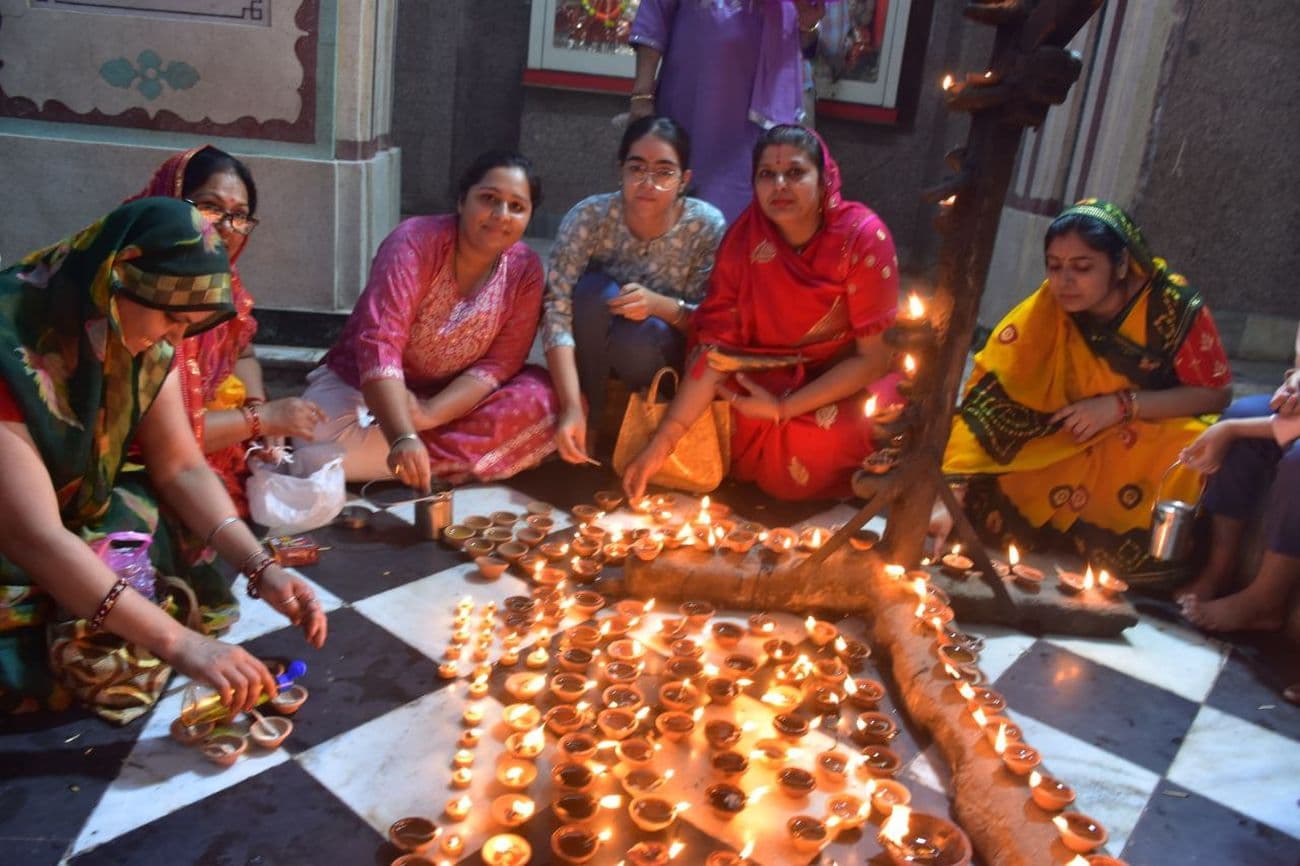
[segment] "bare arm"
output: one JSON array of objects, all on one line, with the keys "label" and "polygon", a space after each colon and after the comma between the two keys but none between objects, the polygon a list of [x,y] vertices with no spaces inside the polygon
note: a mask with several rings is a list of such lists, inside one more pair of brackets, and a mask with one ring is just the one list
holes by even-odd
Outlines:
[{"label": "bare arm", "polygon": [[267,398],[261,365],[257,359],[251,342],[241,354],[235,365],[234,372],[244,384],[246,394],[248,399],[265,401]]},{"label": "bare arm", "polygon": [[856,353],[838,362],[825,372],[785,398],[783,416],[787,418],[815,411],[824,406],[863,391],[871,384],[889,372],[891,361],[891,349],[885,344],[883,333],[871,337],[859,338],[856,342]]},{"label": "bare arm", "polygon": [[656,87],[656,77],[663,52],[644,44],[635,44],[634,49],[636,60],[636,69],[632,92],[634,97],[630,106],[630,118],[635,119],[655,113],[655,102],[653,98]]},{"label": "bare arm", "polygon": [[1147,420],[1156,420],[1178,417],[1187,417],[1220,412],[1227,406],[1231,399],[1231,388],[1227,386],[1217,388],[1193,386],[1178,386],[1170,389],[1142,391],[1137,392],[1136,418]]},{"label": "bare arm", "polygon": [[551,379],[557,393],[561,408],[555,436],[555,442],[562,458],[571,463],[582,463],[587,459],[586,440],[586,414],[583,408],[574,347],[567,345],[554,345],[546,351],[547,364]]}]

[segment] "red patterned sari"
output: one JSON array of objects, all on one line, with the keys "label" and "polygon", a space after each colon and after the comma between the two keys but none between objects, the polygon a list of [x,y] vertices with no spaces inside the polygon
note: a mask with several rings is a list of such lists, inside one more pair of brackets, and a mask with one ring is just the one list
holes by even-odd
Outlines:
[{"label": "red patterned sari", "polygon": [[[876,335],[893,323],[898,303],[897,259],[892,239],[882,220],[865,205],[842,200],[839,168],[824,147],[822,227],[800,251],[791,247],[755,201],[740,215],[719,248],[707,298],[696,311],[694,342],[751,355],[799,355],[800,364],[747,374],[761,386],[779,396],[795,390],[856,351],[856,339]],[[873,450],[870,422],[862,411],[867,382],[861,392],[778,424],[732,412],[732,476],[751,481],[776,498],[795,500],[849,495],[852,473]]]}]

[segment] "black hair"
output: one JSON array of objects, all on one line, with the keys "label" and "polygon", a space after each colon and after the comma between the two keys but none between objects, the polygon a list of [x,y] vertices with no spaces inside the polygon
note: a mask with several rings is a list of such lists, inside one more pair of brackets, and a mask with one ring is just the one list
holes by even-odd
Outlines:
[{"label": "black hair", "polygon": [[199,188],[215,175],[225,173],[235,173],[240,179],[247,189],[249,215],[255,215],[258,201],[257,190],[250,170],[244,163],[235,157],[221,150],[211,146],[206,146],[193,155],[187,163],[182,182],[181,196],[188,199],[195,189]]},{"label": "black hair", "polygon": [[463,204],[471,188],[483,180],[487,173],[496,168],[518,168],[525,174],[529,188],[531,207],[535,212],[542,200],[542,188],[540,176],[536,173],[532,161],[518,152],[502,150],[492,150],[480,154],[462,173],[458,181],[457,192],[458,202]]},{"label": "black hair", "polygon": [[653,135],[673,148],[682,171],[690,169],[691,145],[690,136],[684,127],[671,118],[664,116],[647,116],[637,119],[629,124],[621,140],[617,154],[620,164],[626,160],[632,146],[647,135]]},{"label": "black hair", "polygon": [[1127,247],[1125,240],[1117,231],[1098,218],[1082,213],[1068,213],[1058,216],[1049,226],[1044,237],[1044,254],[1053,240],[1061,236],[1072,233],[1077,234],[1087,246],[1096,251],[1105,253],[1116,268],[1122,263]]},{"label": "black hair", "polygon": [[763,154],[767,147],[777,145],[792,145],[803,151],[812,161],[817,169],[819,183],[824,175],[825,159],[823,148],[816,135],[802,125],[788,124],[781,124],[772,127],[761,134],[753,149],[751,179],[756,175]]}]

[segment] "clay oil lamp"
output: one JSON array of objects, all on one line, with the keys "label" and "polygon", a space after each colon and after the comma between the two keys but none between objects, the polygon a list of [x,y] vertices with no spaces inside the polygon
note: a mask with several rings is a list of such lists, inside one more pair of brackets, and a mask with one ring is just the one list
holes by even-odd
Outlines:
[{"label": "clay oil lamp", "polygon": [[834,648],[837,656],[845,665],[850,672],[858,672],[863,669],[867,660],[871,655],[871,648],[864,643],[855,639],[845,639],[842,635],[834,641]]},{"label": "clay oil lamp", "polygon": [[935,816],[912,812],[907,806],[897,805],[881,829],[878,838],[894,866],[915,866],[918,862],[931,866],[968,866],[973,855],[969,839],[956,825]]},{"label": "clay oil lamp", "polygon": [[644,496],[639,499],[628,501],[628,508],[635,513],[642,514],[648,514],[652,511],[654,504],[652,497]]},{"label": "clay oil lamp", "polygon": [[844,681],[848,674],[848,667],[838,658],[818,659],[815,663],[815,675],[821,684],[833,687],[839,687]]},{"label": "clay oil lamp", "polygon": [[582,583],[590,583],[598,577],[603,568],[602,564],[596,559],[589,557],[574,556],[570,563],[570,568],[576,581]]},{"label": "clay oil lamp", "polygon": [[671,775],[671,770],[662,775],[648,767],[631,768],[621,776],[620,783],[624,790],[629,796],[636,797],[651,794],[660,789]]},{"label": "clay oil lamp", "polygon": [[476,531],[468,526],[461,524],[454,524],[444,528],[442,532],[442,539],[449,546],[456,549],[462,549],[467,541],[468,541],[476,535]]},{"label": "clay oil lamp", "polygon": [[559,742],[559,751],[564,758],[577,762],[585,762],[595,757],[599,744],[597,740],[591,735],[579,730],[564,735]]},{"label": "clay oil lamp", "polygon": [[570,647],[561,651],[558,657],[557,662],[561,670],[576,673],[585,673],[592,662],[594,658],[592,651],[578,647]]},{"label": "clay oil lamp", "polygon": [[1029,777],[1030,793],[1035,804],[1046,811],[1058,812],[1068,807],[1075,801],[1076,795],[1073,789],[1063,782],[1053,777],[1041,774],[1035,770],[1030,772]]},{"label": "clay oil lamp", "polygon": [[444,808],[445,813],[452,821],[460,821],[469,815],[473,805],[473,802],[468,795],[463,795],[448,802]]},{"label": "clay oil lamp", "polygon": [[681,741],[690,735],[696,726],[695,717],[690,713],[674,710],[670,710],[659,714],[655,720],[655,728],[664,739],[671,741]]},{"label": "clay oil lamp", "polygon": [[955,545],[950,552],[942,556],[940,560],[941,570],[946,574],[955,578],[964,579],[969,576],[974,568],[974,561],[968,556],[961,554],[961,545]]},{"label": "clay oil lamp", "polygon": [[556,764],[551,771],[551,778],[553,785],[566,791],[582,793],[589,791],[596,782],[596,774],[585,764],[574,762]]},{"label": "clay oil lamp", "polygon": [[533,800],[525,794],[515,792],[502,795],[497,797],[491,802],[490,809],[491,817],[500,825],[507,828],[519,827],[531,819],[535,813],[536,806]]},{"label": "clay oil lamp", "polygon": [[[1023,735],[1021,729],[1004,716],[987,716],[982,726],[986,739],[995,750],[1000,752],[997,748],[997,743],[1000,737],[1004,743],[1020,742]],[[981,711],[981,716],[985,715]]]},{"label": "clay oil lamp", "polygon": [[653,598],[643,602],[639,599],[625,598],[615,603],[614,608],[618,614],[639,622],[640,618],[651,611],[656,603]]},{"label": "clay oil lamp", "polygon": [[779,770],[777,774],[778,787],[790,800],[801,801],[807,798],[817,786],[816,780],[812,773],[802,768],[786,766]]},{"label": "clay oil lamp", "polygon": [[502,755],[498,760],[496,767],[495,777],[497,781],[509,790],[522,790],[528,787],[536,778],[538,770],[535,763],[529,760]]},{"label": "clay oil lamp", "polygon": [[1129,586],[1125,581],[1117,577],[1112,576],[1108,571],[1103,569],[1098,578],[1098,586],[1107,594],[1111,596],[1117,596],[1127,591]]},{"label": "clay oil lamp", "polygon": [[687,621],[682,618],[666,618],[661,621],[659,631],[661,636],[666,640],[670,641],[678,639],[686,635],[687,631]]},{"label": "clay oil lamp", "polygon": [[786,685],[775,685],[767,690],[761,698],[764,703],[779,711],[791,711],[799,706],[803,699],[802,693],[797,687]]},{"label": "clay oil lamp", "polygon": [[548,514],[538,514],[534,513],[529,515],[524,519],[528,527],[541,531],[544,534],[548,534],[555,529],[555,519]]},{"label": "clay oil lamp", "polygon": [[729,822],[742,812],[747,804],[748,798],[743,790],[729,783],[715,783],[705,789],[705,800],[712,812],[720,821]]},{"label": "clay oil lamp", "polygon": [[586,722],[586,713],[581,707],[570,704],[563,704],[554,707],[547,711],[544,718],[547,729],[557,736],[562,736],[583,726]]},{"label": "clay oil lamp", "polygon": [[711,853],[705,862],[705,866],[756,866],[750,858],[754,849],[754,843],[750,840],[739,852],[723,851],[716,851]]},{"label": "clay oil lamp", "polygon": [[[648,841],[643,841],[637,843],[626,851],[626,866],[667,866],[674,859],[686,845],[680,841],[669,844],[664,842]],[[714,866],[710,860],[709,866]]]},{"label": "clay oil lamp", "polygon": [[602,513],[598,507],[587,504],[580,504],[573,507],[571,510],[572,515],[579,525],[589,524],[597,519]]},{"label": "clay oil lamp", "polygon": [[275,698],[270,699],[270,705],[273,710],[281,715],[290,716],[297,712],[309,697],[309,692],[303,685],[295,684],[288,688],[280,691]]},{"label": "clay oil lamp", "polygon": [[1007,574],[1025,589],[1036,589],[1041,585],[1044,576],[1042,570],[1021,562],[1018,548],[1013,544],[1008,547],[1008,557]]},{"label": "clay oil lamp", "polygon": [[198,724],[187,726],[178,718],[171,723],[169,730],[171,737],[183,746],[193,746],[203,741],[213,734],[216,726],[216,722],[202,722]]},{"label": "clay oil lamp", "polygon": [[807,552],[814,552],[822,547],[831,534],[828,530],[821,527],[809,526],[800,530],[798,538],[798,546],[800,550]]},{"label": "clay oil lamp", "polygon": [[682,603],[679,607],[679,612],[686,621],[689,627],[695,630],[700,630],[716,612],[716,607],[710,602],[699,600],[692,600]]},{"label": "clay oil lamp", "polygon": [[567,790],[558,790],[552,801],[552,806],[558,818],[562,821],[568,823],[583,823],[592,820],[598,816],[600,805],[596,798],[589,794]]},{"label": "clay oil lamp", "polygon": [[635,712],[642,708],[645,702],[645,695],[638,686],[630,684],[618,684],[608,686],[602,693],[602,702],[608,709],[621,709],[630,712]]},{"label": "clay oil lamp", "polygon": [[779,558],[787,555],[798,545],[799,535],[789,528],[775,528],[767,531],[766,535],[761,542],[766,551],[771,555]]},{"label": "clay oil lamp", "polygon": [[705,738],[710,748],[716,751],[724,751],[729,750],[739,743],[742,735],[742,727],[731,721],[723,719],[712,719],[705,724],[704,731]]},{"label": "clay oil lamp", "polygon": [[726,535],[723,541],[723,545],[732,552],[742,555],[746,554],[756,544],[758,536],[756,532],[739,528],[734,528]]},{"label": "clay oil lamp", "polygon": [[818,777],[825,786],[833,788],[841,787],[846,783],[849,764],[849,757],[847,753],[837,749],[832,749],[821,752],[816,756],[814,764]]},{"label": "clay oil lamp", "polygon": [[679,811],[685,808],[686,804],[674,804],[664,797],[653,794],[649,794],[633,798],[628,808],[629,814],[636,826],[646,832],[657,832],[666,829],[673,824]]},{"label": "clay oil lamp", "polygon": [[481,705],[474,703],[466,705],[462,713],[462,723],[467,727],[473,727],[478,725],[482,722],[483,716],[483,711]]},{"label": "clay oil lamp", "polygon": [[619,741],[615,749],[618,760],[622,763],[633,768],[649,766],[654,760],[656,753],[656,748],[646,739],[642,737],[630,737]]},{"label": "clay oil lamp", "polygon": [[872,745],[862,749],[859,770],[874,778],[892,778],[901,770],[902,761],[898,754],[888,747]]},{"label": "clay oil lamp", "polygon": [[777,713],[772,720],[772,726],[777,735],[787,742],[793,744],[800,742],[807,734],[810,728],[809,722],[801,717],[792,713]]},{"label": "clay oil lamp", "polygon": [[709,678],[705,683],[704,690],[712,704],[723,706],[731,704],[740,693],[740,688],[735,680],[720,676]]},{"label": "clay oil lamp", "polygon": [[516,701],[523,702],[532,701],[546,686],[546,677],[539,673],[530,673],[520,672],[507,676],[504,685],[507,694]]},{"label": "clay oil lamp", "polygon": [[478,699],[486,696],[490,687],[490,683],[487,675],[476,675],[467,688],[467,693],[470,698]]},{"label": "clay oil lamp", "polygon": [[835,640],[838,635],[838,629],[832,624],[825,621],[817,620],[810,615],[805,621],[805,628],[809,638],[817,647],[823,647]]},{"label": "clay oil lamp", "polygon": [[896,806],[905,806],[911,802],[911,794],[908,788],[901,783],[893,779],[876,779],[871,789],[870,798],[871,804],[875,810],[886,816],[890,816]]},{"label": "clay oil lamp", "polygon": [[616,662],[640,663],[644,657],[646,651],[644,646],[640,641],[633,638],[624,638],[612,641],[606,649],[607,657]]},{"label": "clay oil lamp", "polygon": [[544,734],[541,728],[526,732],[516,732],[509,735],[505,742],[506,752],[513,757],[528,760],[534,759],[541,754],[545,744]]},{"label": "clay oil lamp", "polygon": [[796,815],[787,821],[787,832],[794,850],[802,855],[809,856],[818,852],[830,841],[830,830],[826,823],[817,818],[807,815]]},{"label": "clay oil lamp", "polygon": [[688,638],[681,638],[672,642],[669,647],[672,658],[700,659],[704,651],[703,645],[692,639]]},{"label": "clay oil lamp", "polygon": [[624,498],[621,492],[610,490],[602,490],[597,492],[593,495],[593,499],[596,505],[601,511],[610,512],[618,508],[622,503]]},{"label": "clay oil lamp", "polygon": [[459,666],[453,661],[446,661],[439,665],[438,670],[439,677],[443,679],[453,679],[459,676]]},{"label": "clay oil lamp", "polygon": [[557,541],[549,541],[538,545],[536,549],[540,553],[548,560],[552,562],[558,562],[566,558],[569,553],[569,544]]},{"label": "clay oil lamp", "polygon": [[1041,763],[1041,755],[1035,748],[1022,743],[1009,743],[1006,748],[1001,754],[1004,764],[1011,773],[1020,776],[1025,776]]},{"label": "clay oil lamp", "polygon": [[954,685],[963,682],[973,687],[982,684],[985,679],[984,675],[977,665],[954,666],[943,662],[938,662],[933,670],[937,677],[944,678],[953,681]]},{"label": "clay oil lamp", "polygon": [[687,682],[667,682],[659,688],[659,701],[667,710],[683,712],[692,710],[699,705],[700,697],[699,690]]},{"label": "clay oil lamp", "polygon": [[664,549],[675,550],[681,547],[692,538],[690,526],[686,525],[669,524],[665,526],[661,541]]},{"label": "clay oil lamp", "polygon": [[748,621],[750,633],[756,636],[765,638],[770,638],[775,631],[776,627],[776,621],[769,615],[765,613],[759,613],[750,616]]},{"label": "clay oil lamp", "polygon": [[630,551],[630,545],[620,540],[611,540],[604,543],[600,551],[603,562],[608,565],[621,565],[626,559]]},{"label": "clay oil lamp", "polygon": [[851,830],[862,825],[870,814],[871,809],[870,804],[864,801],[861,797],[848,793],[843,793],[832,796],[828,799],[826,808],[828,817],[828,823],[832,819],[836,822],[836,826],[840,831]]},{"label": "clay oil lamp", "polygon": [[537,707],[530,704],[519,703],[506,706],[502,713],[502,721],[512,731],[527,731],[536,728],[541,722],[541,714]]},{"label": "clay oil lamp", "polygon": [[675,657],[668,660],[663,669],[665,677],[674,680],[688,681],[702,677],[704,669],[702,662],[695,658]]},{"label": "clay oil lamp", "polygon": [[493,525],[491,518],[483,515],[472,515],[463,519],[462,524],[473,530],[477,534],[481,534]]},{"label": "clay oil lamp", "polygon": [[228,767],[234,764],[244,752],[248,751],[248,737],[241,736],[236,733],[219,733],[215,736],[207,738],[199,748],[199,752],[210,761],[219,767]]},{"label": "clay oil lamp", "polygon": [[488,555],[476,557],[474,561],[480,574],[485,580],[492,581],[500,578],[510,563],[505,559],[494,556]]},{"label": "clay oil lamp", "polygon": [[784,639],[774,638],[764,642],[763,649],[769,661],[779,664],[793,660],[798,652],[792,643]]},{"label": "clay oil lamp", "polygon": [[740,626],[734,623],[720,620],[712,625],[711,630],[714,642],[722,649],[733,649],[745,634],[745,630]]},{"label": "clay oil lamp", "polygon": [[941,662],[958,668],[976,665],[978,661],[979,655],[968,647],[960,644],[943,644],[936,647],[936,653]]},{"label": "clay oil lamp", "polygon": [[711,756],[710,765],[714,773],[724,780],[734,779],[740,777],[749,769],[749,759],[744,755],[734,751],[721,751]]},{"label": "clay oil lamp", "polygon": [[621,661],[610,661],[603,666],[602,671],[604,679],[611,684],[627,684],[635,682],[640,676],[642,666],[638,663],[633,663]]},{"label": "clay oil lamp", "polygon": [[583,864],[594,858],[603,840],[608,838],[613,832],[607,829],[598,834],[579,824],[565,824],[553,832],[550,843],[551,849],[562,863]]},{"label": "clay oil lamp", "polygon": [[462,548],[463,552],[472,559],[489,555],[495,550],[495,543],[485,538],[480,538],[476,537],[466,541]]},{"label": "clay oil lamp", "polygon": [[433,846],[439,835],[439,828],[431,820],[421,817],[407,817],[398,819],[389,827],[388,838],[395,848],[403,852],[420,853]]},{"label": "clay oil lamp", "polygon": [[490,541],[496,546],[513,541],[513,532],[508,528],[500,526],[493,526],[483,531],[482,537]]},{"label": "clay oil lamp", "polygon": [[480,855],[485,866],[526,866],[530,861],[532,854],[531,845],[523,838],[514,834],[499,834],[491,837],[485,842],[481,850]]},{"label": "clay oil lamp", "polygon": [[[462,731],[457,743],[460,749],[456,754],[457,758],[464,752],[477,746],[482,736],[482,728],[472,728]],[[469,753],[471,762],[473,753]]]},{"label": "clay oil lamp", "polygon": [[784,766],[789,758],[791,750],[789,744],[782,740],[775,738],[764,738],[757,741],[749,753],[750,760],[768,768],[776,769]]},{"label": "clay oil lamp", "polygon": [[1054,816],[1052,820],[1057,829],[1063,844],[1071,851],[1081,854],[1088,854],[1105,844],[1108,838],[1108,833],[1105,827],[1088,816],[1074,811]]},{"label": "clay oil lamp", "polygon": [[899,731],[896,723],[888,715],[878,712],[863,712],[855,723],[853,731],[853,738],[863,746],[878,745],[886,745],[898,735]]},{"label": "clay oil lamp", "polygon": [[525,549],[530,549],[541,543],[545,538],[545,534],[540,530],[530,526],[525,526],[516,530],[514,534],[514,541],[518,544],[522,545]]},{"label": "clay oil lamp", "polygon": [[635,712],[624,709],[610,709],[606,708],[597,715],[597,724],[603,735],[611,740],[621,740],[635,733],[640,723]]},{"label": "clay oil lamp", "polygon": [[502,603],[501,608],[501,615],[504,616],[509,613],[517,613],[530,614],[534,613],[537,608],[537,603],[534,599],[520,595],[508,596]]},{"label": "clay oil lamp", "polygon": [[965,699],[970,710],[981,709],[986,716],[1000,713],[1006,709],[1007,705],[1005,697],[996,691],[983,687],[973,687],[968,683],[959,681],[955,685],[957,692]]},{"label": "clay oil lamp", "polygon": [[600,541],[593,539],[582,537],[575,537],[569,544],[570,552],[578,557],[585,558],[595,557],[601,550],[602,545]]}]

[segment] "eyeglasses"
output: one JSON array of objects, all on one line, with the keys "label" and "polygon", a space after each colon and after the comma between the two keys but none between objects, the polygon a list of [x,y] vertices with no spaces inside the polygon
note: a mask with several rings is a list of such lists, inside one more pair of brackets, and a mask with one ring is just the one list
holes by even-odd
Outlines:
[{"label": "eyeglasses", "polygon": [[252,232],[259,223],[258,219],[244,212],[229,212],[214,204],[208,203],[198,203],[186,199],[186,201],[195,207],[203,217],[213,225],[218,226],[224,223],[233,231],[239,234],[247,236]]},{"label": "eyeglasses", "polygon": [[634,186],[649,181],[654,188],[663,191],[671,190],[681,176],[681,172],[674,168],[661,168],[651,169],[640,163],[623,163],[623,177]]}]

